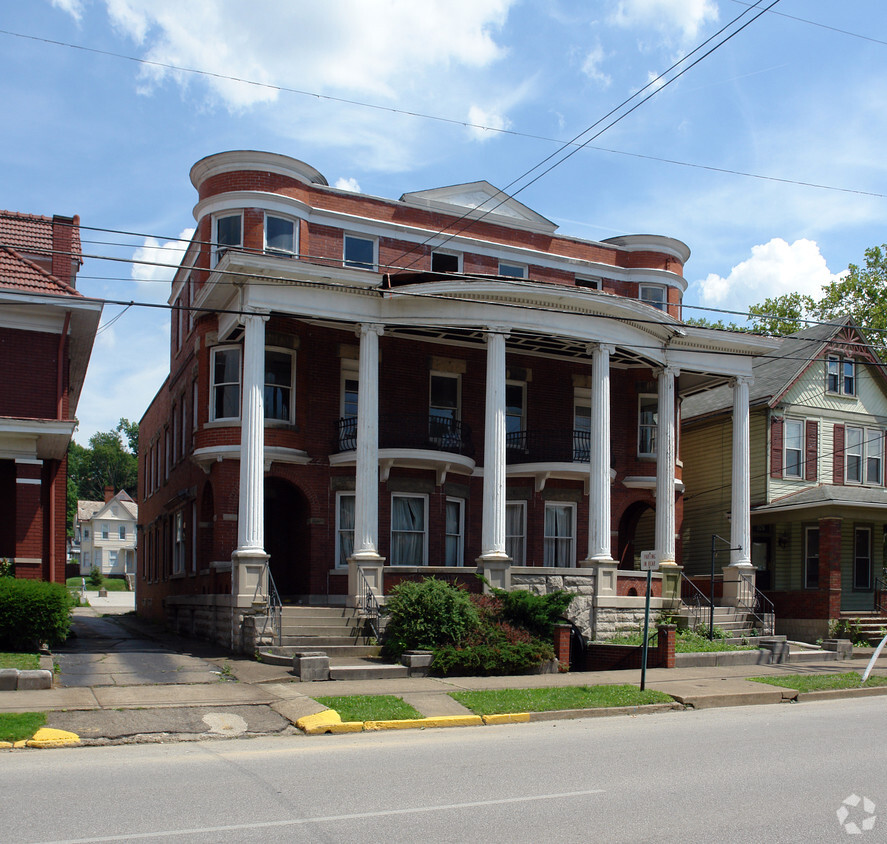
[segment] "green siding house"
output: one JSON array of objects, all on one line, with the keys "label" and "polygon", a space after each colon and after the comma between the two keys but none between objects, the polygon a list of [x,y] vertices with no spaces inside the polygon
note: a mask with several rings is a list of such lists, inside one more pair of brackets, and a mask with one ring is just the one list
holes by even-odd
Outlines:
[{"label": "green siding house", "polygon": [[[882,361],[848,316],[798,332],[785,339],[779,351],[755,361],[750,392],[750,509],[752,532],[751,560],[757,571],[757,585],[775,605],[777,631],[808,642],[827,635],[829,620],[843,616],[887,615],[887,600],[882,599],[887,535],[887,473],[885,469],[885,432],[887,428],[887,378]],[[713,535],[730,537],[732,402],[729,384],[688,398],[683,401],[681,454],[684,459],[684,516],[681,533],[685,574],[699,578],[710,573]]]}]

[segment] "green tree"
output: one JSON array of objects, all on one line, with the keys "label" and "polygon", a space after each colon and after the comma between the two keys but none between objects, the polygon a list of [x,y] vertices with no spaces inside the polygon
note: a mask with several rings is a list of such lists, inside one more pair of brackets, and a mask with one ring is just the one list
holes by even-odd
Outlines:
[{"label": "green tree", "polygon": [[762,303],[750,306],[749,311],[754,332],[770,335],[784,335],[793,333],[807,326],[807,319],[818,319],[816,302],[808,295],[795,292],[767,299]]}]

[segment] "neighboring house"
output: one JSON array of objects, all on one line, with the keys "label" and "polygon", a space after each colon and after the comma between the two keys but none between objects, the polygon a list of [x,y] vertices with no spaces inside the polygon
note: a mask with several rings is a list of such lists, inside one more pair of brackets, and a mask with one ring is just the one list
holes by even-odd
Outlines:
[{"label": "neighboring house", "polygon": [[0,211],[0,514],[0,558],[14,560],[16,577],[61,582],[65,581],[67,448],[77,423],[75,414],[102,309],[102,302],[86,298],[74,288],[81,259],[79,217],[45,217]]},{"label": "neighboring house", "polygon": [[74,540],[80,549],[80,573],[87,576],[93,568],[97,568],[105,575],[134,575],[136,570],[136,556],[138,507],[124,489],[115,495],[112,487],[105,487],[105,501],[78,500],[76,520],[74,527]]},{"label": "neighboring house", "polygon": [[[558,234],[552,222],[483,181],[406,194],[396,201],[332,188],[314,167],[278,154],[230,151],[202,159],[192,169],[198,228],[172,283],[171,372],[140,422],[137,608],[143,614],[189,617],[192,630],[203,610],[230,643],[238,617],[269,595],[268,566],[280,593],[296,602],[356,604],[363,574],[379,597],[399,580],[435,573],[478,586],[475,570],[497,585],[530,581],[537,575],[561,582],[569,569],[588,585],[597,567],[633,569],[642,550],[653,549],[677,573],[683,483],[676,448],[677,399],[751,372],[750,356],[775,347],[771,340],[687,326],[680,321],[687,247],[675,238],[628,234],[596,243]],[[620,585],[608,574],[614,606],[643,606],[637,585]],[[747,508],[734,519],[738,530],[748,530]],[[735,400],[747,408],[742,385]]]},{"label": "neighboring house", "polygon": [[[778,631],[810,641],[827,635],[829,619],[872,611],[876,586],[884,568],[887,534],[887,476],[885,472],[885,432],[887,428],[887,379],[882,361],[850,319],[845,317],[788,336],[777,353],[755,361],[750,391],[752,560],[758,571],[758,585],[775,604]],[[682,450],[686,488],[683,529],[684,564],[686,573],[709,574],[712,534],[729,537],[731,421],[728,416],[728,396],[722,388],[683,401]]]}]

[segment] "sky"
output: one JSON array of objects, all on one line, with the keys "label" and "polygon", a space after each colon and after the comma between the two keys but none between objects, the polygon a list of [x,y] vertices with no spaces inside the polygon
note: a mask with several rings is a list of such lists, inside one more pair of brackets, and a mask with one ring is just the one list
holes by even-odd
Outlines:
[{"label": "sky", "polygon": [[[714,309],[741,312],[771,296],[798,290],[818,297],[822,286],[864,259],[864,249],[886,241],[883,223],[887,204],[887,17],[882,0],[782,0],[754,20],[750,0],[314,0],[0,0],[0,100],[5,108],[0,144],[0,209],[38,214],[80,214],[85,256],[77,288],[87,296],[159,305],[168,299],[173,266],[194,225],[190,166],[205,155],[231,149],[267,150],[307,161],[338,187],[395,199],[403,193],[486,179],[560,226],[560,233],[596,241],[617,235],[649,233],[675,237],[690,246],[684,316],[743,321]],[[168,371],[169,317],[164,309],[106,304],[78,410],[77,443],[115,427],[120,417],[139,421]],[[659,75],[715,35],[714,39],[663,78]]]}]

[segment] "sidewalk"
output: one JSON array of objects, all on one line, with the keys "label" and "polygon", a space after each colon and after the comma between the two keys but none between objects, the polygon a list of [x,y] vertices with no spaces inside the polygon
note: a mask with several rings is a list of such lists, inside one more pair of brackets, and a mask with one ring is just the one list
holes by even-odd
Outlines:
[{"label": "sidewalk", "polygon": [[[639,670],[496,677],[413,678],[300,683],[287,666],[273,666],[230,654],[207,643],[174,638],[134,616],[101,616],[105,609],[92,607],[75,609],[72,638],[52,657],[57,666],[56,685],[52,690],[0,692],[0,712],[47,711],[48,726],[77,733],[85,743],[131,742],[297,732],[292,725],[300,718],[324,710],[313,697],[383,694],[400,696],[428,718],[468,714],[467,710],[447,695],[450,691],[640,683]],[[777,703],[797,697],[794,691],[749,681],[746,677],[862,671],[867,662],[859,659],[841,662],[654,669],[647,670],[646,687],[667,693],[686,706],[700,708]],[[563,714],[559,717],[584,717],[603,713],[597,710]],[[874,672],[887,675],[887,657],[881,658]],[[863,694],[887,693],[887,689],[855,691]]]}]

